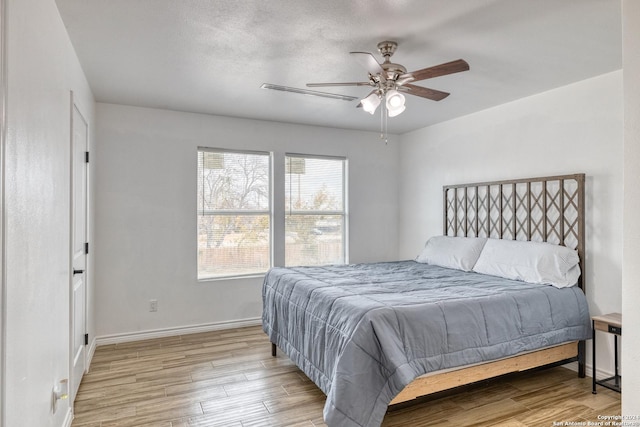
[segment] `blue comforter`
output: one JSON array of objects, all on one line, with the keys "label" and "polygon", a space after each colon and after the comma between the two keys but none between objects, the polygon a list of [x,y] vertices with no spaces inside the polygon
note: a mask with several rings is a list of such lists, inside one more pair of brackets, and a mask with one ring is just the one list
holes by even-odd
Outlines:
[{"label": "blue comforter", "polygon": [[390,401],[413,379],[428,372],[496,359],[565,342],[590,338],[589,314],[585,296],[578,287],[560,289],[550,286],[532,284],[408,261],[319,267],[273,268],[266,275],[263,287],[263,328],[273,343],[283,350],[327,396],[324,412],[325,422],[331,427],[380,426]]}]

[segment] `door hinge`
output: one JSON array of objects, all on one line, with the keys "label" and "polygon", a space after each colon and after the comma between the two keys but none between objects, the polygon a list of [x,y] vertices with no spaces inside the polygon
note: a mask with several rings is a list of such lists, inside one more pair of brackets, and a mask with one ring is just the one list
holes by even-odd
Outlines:
[{"label": "door hinge", "polygon": [[84,344],[87,345],[89,344],[89,335],[87,332],[84,337]]},{"label": "door hinge", "polygon": [[85,162],[88,163],[89,163],[89,153],[87,150],[85,153]]},{"label": "door hinge", "polygon": [[89,244],[87,241],[85,244],[85,254],[89,254]]}]

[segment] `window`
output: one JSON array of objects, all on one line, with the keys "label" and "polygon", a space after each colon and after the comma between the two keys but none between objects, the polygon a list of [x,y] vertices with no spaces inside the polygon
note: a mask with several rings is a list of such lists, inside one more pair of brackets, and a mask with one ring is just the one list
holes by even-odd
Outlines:
[{"label": "window", "polygon": [[198,279],[202,279],[259,274],[266,272],[271,264],[270,154],[259,152],[234,152],[222,150],[199,148],[198,153],[197,237],[198,255],[197,261]]},{"label": "window", "polygon": [[336,264],[344,264],[346,260],[346,213],[345,180],[346,160],[342,158],[314,157],[288,154],[285,158],[285,266]]}]

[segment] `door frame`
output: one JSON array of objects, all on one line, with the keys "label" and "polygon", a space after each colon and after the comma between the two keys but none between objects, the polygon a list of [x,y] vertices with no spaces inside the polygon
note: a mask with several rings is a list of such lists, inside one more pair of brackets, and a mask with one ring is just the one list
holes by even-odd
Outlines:
[{"label": "door frame", "polygon": [[[90,144],[90,135],[89,124],[83,111],[82,106],[77,103],[75,99],[73,89],[70,92],[70,137],[69,141],[70,145],[70,200],[69,207],[70,211],[69,244],[69,355],[69,387],[71,388],[74,383],[72,380],[73,373],[74,351],[73,345],[74,323],[73,288],[73,272],[74,268],[73,264],[74,210],[74,161],[73,157],[74,131],[74,115],[75,111],[86,125],[86,144],[85,151],[88,152]],[[85,288],[84,297],[84,323],[83,327],[85,334],[88,333],[88,315],[89,287],[89,257],[87,253],[85,262],[84,283]],[[85,238],[88,243],[89,240],[89,199],[90,201],[89,169],[87,161],[84,179],[85,179]],[[84,368],[83,376],[88,372],[89,352],[89,347],[85,341]],[[75,398],[75,391],[69,388],[70,406],[72,409]]]},{"label": "door frame", "polygon": [[6,220],[5,203],[6,139],[7,133],[6,129],[7,123],[7,92],[8,88],[7,79],[6,34],[6,6],[4,0],[0,0],[0,312],[0,427],[5,426],[6,369],[6,318],[6,247],[5,224]]}]

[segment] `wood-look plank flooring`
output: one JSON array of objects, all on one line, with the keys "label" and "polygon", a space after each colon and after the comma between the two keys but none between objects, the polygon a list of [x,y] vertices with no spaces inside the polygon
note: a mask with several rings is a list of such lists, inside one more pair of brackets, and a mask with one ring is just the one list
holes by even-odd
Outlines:
[{"label": "wood-look plank flooring", "polygon": [[[89,372],[84,377],[74,404],[75,416],[72,427],[108,427],[121,426],[170,427],[205,426],[244,427],[282,426],[301,427],[325,426],[321,415],[326,396],[280,351],[276,358],[272,358],[270,343],[260,327],[250,327],[103,346],[97,347]],[[432,398],[388,411],[383,423],[383,427],[462,426],[552,426],[554,422],[598,421],[598,415],[620,415],[620,394],[601,387],[597,395],[592,395],[590,378],[579,379],[574,371],[559,367],[541,371],[512,375],[468,387],[443,397]]]}]

